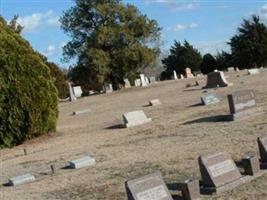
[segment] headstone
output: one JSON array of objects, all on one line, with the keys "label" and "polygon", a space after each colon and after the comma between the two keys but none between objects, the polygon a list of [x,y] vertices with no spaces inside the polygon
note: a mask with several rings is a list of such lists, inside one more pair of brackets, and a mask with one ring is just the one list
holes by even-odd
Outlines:
[{"label": "headstone", "polygon": [[207,105],[214,104],[220,102],[220,101],[219,97],[215,94],[211,93],[207,93],[209,94],[206,94],[201,97],[201,101],[203,105]]},{"label": "headstone", "polygon": [[174,80],[175,80],[179,79],[177,78],[177,74],[175,70],[173,72],[173,76]]},{"label": "headstone", "polygon": [[96,94],[96,92],[92,90],[90,90],[89,93],[90,96]]},{"label": "headstone", "polygon": [[184,78],[183,74],[180,74],[179,77],[179,79],[184,79]]},{"label": "headstone", "polygon": [[135,81],[135,85],[136,87],[140,87],[141,85],[141,79],[136,79]]},{"label": "headstone", "polygon": [[193,180],[189,179],[179,185],[181,185],[182,196],[184,200],[196,200],[200,198],[200,191],[199,184],[199,180]]},{"label": "headstone", "polygon": [[75,115],[83,114],[91,112],[91,109],[85,109],[83,110],[75,111],[74,110],[73,115]]},{"label": "headstone", "polygon": [[200,156],[199,159],[199,166],[202,178],[204,188],[205,187],[209,187],[214,188],[219,187],[237,180],[241,178],[242,176],[231,157],[229,154],[220,152],[221,153],[218,153],[206,156]]},{"label": "headstone", "polygon": [[80,86],[77,86],[73,87],[73,92],[76,98],[78,98],[82,96],[82,90]]},{"label": "headstone", "polygon": [[156,78],[152,76],[152,77],[149,78],[149,80],[151,84],[156,83]]},{"label": "headstone", "polygon": [[191,68],[186,68],[185,70],[185,74],[186,78],[194,78],[194,76],[191,71]]},{"label": "headstone", "polygon": [[238,91],[228,95],[228,101],[230,112],[230,117],[233,121],[234,120],[245,118],[251,116],[257,115],[262,113],[262,112],[261,108],[256,107],[256,103],[255,96],[254,92],[251,90],[244,90],[242,91]]},{"label": "headstone", "polygon": [[149,103],[150,106],[157,106],[162,104],[159,99],[152,99],[154,100],[150,100]]},{"label": "headstone", "polygon": [[196,83],[197,86],[204,87],[206,85],[206,81],[202,79],[201,80],[197,80]]},{"label": "headstone", "polygon": [[256,68],[254,69],[249,69],[248,72],[249,75],[255,75],[260,74],[260,70]]},{"label": "headstone", "polygon": [[141,110],[137,110],[139,111],[134,111],[123,114],[123,118],[124,124],[126,128],[134,126],[136,126],[147,123],[152,121],[151,118],[147,118],[147,117],[143,111]]},{"label": "headstone", "polygon": [[205,87],[203,88],[208,88],[225,87],[233,85],[229,83],[228,83],[225,77],[223,72],[219,71],[215,71],[210,73],[207,75],[207,83]]},{"label": "headstone", "polygon": [[243,168],[244,166],[245,174],[248,175],[253,176],[260,172],[260,165],[259,160],[257,156],[245,156],[242,160]]},{"label": "headstone", "polygon": [[227,68],[228,73],[229,72],[231,72],[235,71],[234,67],[231,67]]},{"label": "headstone", "polygon": [[151,174],[132,180],[126,182],[125,184],[128,200],[172,200],[172,198],[165,183],[164,182],[160,173],[161,172],[158,172]]},{"label": "headstone", "polygon": [[69,164],[70,168],[77,169],[84,167],[95,165],[95,159],[93,157],[89,156],[85,156],[85,157],[78,159],[70,161],[69,160]]},{"label": "headstone", "polygon": [[103,91],[106,93],[112,93],[113,92],[113,88],[112,84],[105,84],[103,87]]},{"label": "headstone", "polygon": [[9,185],[14,186],[19,185],[21,184],[30,182],[35,181],[35,177],[33,175],[29,174],[23,174],[25,175],[16,176],[9,179]]},{"label": "headstone", "polygon": [[145,77],[146,86],[147,85],[149,85],[149,81],[148,77]]},{"label": "headstone", "polygon": [[68,83],[70,98],[69,99],[70,101],[74,101],[78,99],[75,97],[71,83],[70,82]]},{"label": "headstone", "polygon": [[147,83],[145,79],[145,75],[144,74],[140,74],[141,86],[143,87],[147,86]]},{"label": "headstone", "polygon": [[131,88],[131,85],[129,80],[128,79],[124,79],[124,87],[127,88]]},{"label": "headstone", "polygon": [[263,163],[267,163],[267,135],[266,137],[258,138],[258,141],[257,139],[260,154],[261,162]]}]

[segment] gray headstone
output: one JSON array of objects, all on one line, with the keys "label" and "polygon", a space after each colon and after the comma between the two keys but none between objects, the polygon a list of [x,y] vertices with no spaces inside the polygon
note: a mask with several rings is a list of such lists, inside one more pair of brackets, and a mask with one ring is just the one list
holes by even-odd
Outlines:
[{"label": "gray headstone", "polygon": [[154,100],[150,100],[149,103],[150,106],[154,106],[161,105],[162,104],[160,100],[158,99],[152,99]]},{"label": "gray headstone", "polygon": [[73,90],[75,97],[77,97],[78,98],[82,96],[82,90],[80,86],[75,86],[74,88],[73,86]]},{"label": "gray headstone", "polygon": [[70,161],[69,160],[69,165],[71,168],[78,169],[84,167],[95,165],[95,159],[93,157],[89,156],[85,156],[85,157],[78,159]]},{"label": "gray headstone", "polygon": [[129,80],[128,79],[124,79],[124,87],[127,88],[131,88],[131,85]]},{"label": "gray headstone", "polygon": [[261,162],[263,163],[267,163],[267,135],[266,137],[258,138],[258,145],[260,154]]},{"label": "gray headstone", "polygon": [[204,95],[201,97],[201,100],[202,104],[207,105],[214,104],[220,102],[220,101],[219,97],[215,94],[211,93]]},{"label": "gray headstone", "polygon": [[219,71],[215,71],[210,73],[207,75],[207,86],[206,84],[205,88],[209,88],[224,87],[231,86],[232,84],[227,82],[226,78],[225,77],[223,72]]},{"label": "gray headstone", "polygon": [[125,183],[128,199],[129,200],[172,200],[172,198],[165,183],[164,182],[160,173],[161,172],[157,172],[152,174],[151,174],[132,180],[128,181]]},{"label": "gray headstone", "polygon": [[10,178],[9,180],[9,184],[13,186],[14,186],[30,182],[35,181],[35,177],[33,175],[29,174],[26,174],[22,175]]},{"label": "gray headstone", "polygon": [[206,187],[219,187],[232,182],[241,178],[241,174],[236,166],[234,162],[229,154],[220,152],[221,153],[218,153],[206,156],[200,156],[199,159],[199,165],[202,178],[203,184]]},{"label": "gray headstone", "polygon": [[149,80],[151,84],[156,83],[156,78],[152,76],[152,77],[149,78]]},{"label": "gray headstone", "polygon": [[257,68],[253,69],[249,69],[248,72],[249,75],[255,75],[260,74],[260,70]]},{"label": "gray headstone", "polygon": [[125,127],[129,128],[128,127],[136,126],[147,123],[153,121],[149,118],[147,118],[147,117],[143,111],[141,110],[137,110],[139,111],[134,111],[123,114],[123,119],[125,126]]}]

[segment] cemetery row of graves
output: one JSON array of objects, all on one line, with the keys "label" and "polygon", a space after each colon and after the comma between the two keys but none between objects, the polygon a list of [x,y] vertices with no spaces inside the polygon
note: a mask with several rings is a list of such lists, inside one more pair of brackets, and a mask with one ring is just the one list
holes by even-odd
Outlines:
[{"label": "cemetery row of graves", "polygon": [[[203,155],[199,156],[198,160],[201,177],[201,180],[193,179],[189,179],[183,182],[177,184],[176,190],[181,191],[183,199],[190,200],[199,199],[201,194],[206,194],[210,195],[214,193],[218,193],[230,190],[242,184],[250,181],[262,175],[267,172],[267,136],[262,138],[257,138],[258,148],[260,153],[260,157],[253,155],[247,155],[242,158],[241,162],[242,173],[238,168],[228,152],[216,152],[209,155]],[[173,199],[167,187],[162,178],[161,173],[159,171],[131,180],[125,182],[125,189],[129,200],[146,200],[150,199],[161,200]],[[248,120],[253,117],[259,115],[263,115],[263,108],[256,105],[255,92],[252,90],[242,90],[240,91],[234,91],[227,96],[229,108],[229,114],[220,115],[217,120],[222,121],[237,121]],[[207,75],[206,80],[199,80],[194,84],[203,88],[203,94],[200,98],[200,104],[206,106],[219,103],[221,99],[216,93],[207,91],[211,88],[228,87],[234,85],[228,82],[226,77],[223,72],[215,70]],[[120,127],[129,128],[149,123],[154,119],[147,117],[143,110],[136,110],[122,114],[122,119],[123,123]],[[65,167],[71,169],[77,169],[91,166],[97,164],[95,159],[91,154],[78,159],[72,160]],[[29,173],[10,178],[6,186],[15,186],[29,182],[35,181],[36,177]],[[69,83],[70,95],[69,100],[75,102],[81,95],[81,89],[78,87],[73,87]],[[156,84],[156,80],[152,77],[148,82],[148,78],[141,74],[140,79],[136,80],[138,86],[146,87],[150,84]],[[161,99],[152,99],[148,102],[148,106],[152,106],[156,108],[162,105]],[[90,109],[79,110],[73,111],[72,116],[81,115],[92,112]],[[256,75],[261,72],[257,69],[248,70],[248,75]],[[104,90],[107,94],[112,92],[112,85],[108,85]],[[194,78],[189,68],[186,71],[186,78]],[[51,170],[51,174],[55,174],[57,170],[55,165],[50,165]],[[174,80],[178,79],[174,70]],[[27,149],[24,149],[24,155],[27,155]],[[132,87],[128,83],[126,88]],[[192,87],[190,84],[186,87]]]}]

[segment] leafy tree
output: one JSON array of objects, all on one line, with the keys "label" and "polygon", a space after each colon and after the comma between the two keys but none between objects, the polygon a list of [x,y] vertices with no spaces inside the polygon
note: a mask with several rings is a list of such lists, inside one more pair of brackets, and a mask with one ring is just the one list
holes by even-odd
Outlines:
[{"label": "leafy tree", "polygon": [[204,74],[207,74],[214,71],[216,69],[218,69],[217,66],[216,60],[214,58],[211,54],[205,54],[203,57],[203,58],[200,68],[201,68],[201,72]]},{"label": "leafy tree", "polygon": [[202,59],[201,55],[198,50],[194,48],[191,44],[185,40],[183,44],[183,45],[175,40],[174,44],[170,50],[170,55],[166,58],[162,60],[163,66],[164,64],[165,71],[162,73],[161,78],[164,79],[170,78],[173,74],[173,70],[180,74],[184,74],[185,72],[185,68],[190,67],[192,71],[199,71],[200,64]]},{"label": "leafy tree", "polygon": [[233,65],[232,59],[232,55],[231,54],[224,51],[220,51],[222,52],[218,52],[216,56],[215,55],[215,59],[217,64],[217,69],[220,70],[224,70],[228,68],[228,67],[232,67]]},{"label": "leafy tree", "polygon": [[49,69],[42,60],[38,54],[36,54],[27,41],[26,41],[12,28],[10,28],[3,18],[0,17],[0,99],[0,147],[8,147],[19,144],[26,140],[42,134],[45,134],[56,129],[56,125],[58,113],[57,104],[57,92],[49,72]]},{"label": "leafy tree", "polygon": [[124,77],[132,80],[137,77],[137,73],[150,66],[155,59],[159,50],[152,45],[159,39],[159,33],[160,29],[156,21],[148,19],[146,15],[142,15],[138,9],[132,5],[125,5],[119,0],[75,0],[76,5],[70,9],[64,12],[64,16],[60,19],[63,29],[72,39],[64,48],[64,55],[66,60],[77,58],[78,60],[77,66],[70,71],[71,78],[74,83],[83,85],[83,89],[100,89],[105,82],[112,82],[115,89],[121,83],[122,85]]},{"label": "leafy tree", "polygon": [[261,67],[260,66],[266,65],[267,57],[267,29],[265,25],[261,23],[259,17],[255,15],[253,15],[251,20],[244,19],[242,25],[238,29],[238,33],[230,39],[229,43],[231,47],[234,65],[243,68]]}]

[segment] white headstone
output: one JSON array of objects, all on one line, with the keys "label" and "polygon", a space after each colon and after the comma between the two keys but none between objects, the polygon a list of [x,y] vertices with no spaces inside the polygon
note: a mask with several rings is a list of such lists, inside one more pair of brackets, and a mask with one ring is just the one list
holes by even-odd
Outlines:
[{"label": "white headstone", "polygon": [[153,121],[149,118],[147,118],[147,117],[143,111],[141,110],[137,110],[139,111],[134,111],[123,114],[123,120],[126,128],[134,126],[136,126],[147,123]]},{"label": "white headstone", "polygon": [[72,88],[74,89],[73,90],[75,97],[77,97],[77,98],[82,96],[82,90],[80,86],[76,86]]},{"label": "white headstone", "polygon": [[85,157],[78,159],[70,161],[69,160],[69,165],[71,168],[78,169],[84,167],[95,165],[95,163],[96,163],[94,158],[90,156],[85,156]]},{"label": "white headstone", "polygon": [[183,74],[180,74],[180,79],[184,79],[184,78]]},{"label": "white headstone", "polygon": [[107,84],[103,86],[103,91],[104,89],[105,93],[109,93],[113,92],[113,88],[112,84]]},{"label": "white headstone", "polygon": [[13,186],[19,185],[21,184],[30,182],[35,181],[35,177],[33,175],[29,174],[25,174],[23,175],[22,175],[10,178],[9,180],[9,184]]},{"label": "white headstone", "polygon": [[175,80],[179,79],[177,78],[177,74],[175,70],[173,72],[174,81]]},{"label": "white headstone", "polygon": [[248,72],[249,75],[256,75],[260,73],[260,70],[256,68],[254,69],[249,69]]},{"label": "white headstone", "polygon": [[131,85],[128,79],[124,79],[124,84],[125,82],[124,87],[127,88],[131,88]]},{"label": "white headstone", "polygon": [[151,84],[156,83],[156,78],[152,76],[152,77],[149,78],[149,80]]},{"label": "white headstone", "polygon": [[154,100],[150,100],[149,103],[150,106],[154,106],[161,105],[162,104],[160,100],[158,99],[152,99]]},{"label": "white headstone", "polygon": [[145,77],[146,84],[149,85],[149,81],[148,77]]},{"label": "white headstone", "polygon": [[68,84],[70,97],[69,100],[72,101],[78,100],[77,99],[74,94],[73,89],[70,82]]},{"label": "white headstone", "polygon": [[146,83],[145,75],[144,74],[140,74],[141,84],[142,87],[147,86],[147,81]]},{"label": "white headstone", "polygon": [[75,115],[83,114],[88,113],[92,111],[89,109],[83,109],[85,110],[74,111],[73,114],[74,115]]},{"label": "white headstone", "polygon": [[136,87],[140,87],[141,85],[141,79],[136,79],[135,81],[135,85]]}]

